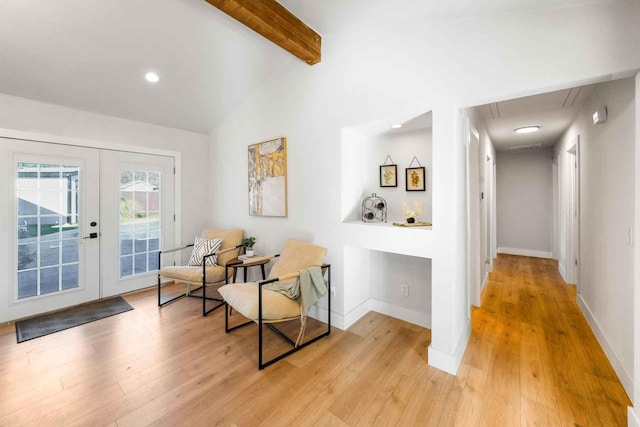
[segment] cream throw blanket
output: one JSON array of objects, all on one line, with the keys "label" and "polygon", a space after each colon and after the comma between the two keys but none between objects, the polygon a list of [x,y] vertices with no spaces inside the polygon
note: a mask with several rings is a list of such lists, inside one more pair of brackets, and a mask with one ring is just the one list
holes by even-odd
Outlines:
[{"label": "cream throw blanket", "polygon": [[301,304],[302,312],[305,316],[310,307],[326,294],[327,290],[324,280],[321,267],[312,267],[312,268],[300,270],[300,277],[295,281],[279,281],[265,285],[264,288],[280,293],[291,299],[296,300]]}]

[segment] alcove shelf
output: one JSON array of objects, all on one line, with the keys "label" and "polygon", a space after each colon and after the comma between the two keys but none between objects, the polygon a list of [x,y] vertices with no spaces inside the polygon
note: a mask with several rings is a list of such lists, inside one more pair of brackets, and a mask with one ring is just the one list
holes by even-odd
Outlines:
[{"label": "alcove shelf", "polygon": [[432,258],[434,249],[433,236],[432,227],[403,227],[393,226],[392,223],[376,222],[365,223],[361,221],[351,221],[343,223],[343,235],[345,243],[350,246],[365,249],[424,258]]}]

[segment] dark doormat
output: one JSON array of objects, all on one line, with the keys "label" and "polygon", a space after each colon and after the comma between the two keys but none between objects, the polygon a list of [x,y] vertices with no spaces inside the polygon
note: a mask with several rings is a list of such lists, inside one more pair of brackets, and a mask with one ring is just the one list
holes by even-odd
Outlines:
[{"label": "dark doormat", "polygon": [[116,297],[74,307],[57,312],[40,316],[22,321],[16,322],[16,334],[18,343],[47,335],[118,314],[134,309],[122,297]]}]

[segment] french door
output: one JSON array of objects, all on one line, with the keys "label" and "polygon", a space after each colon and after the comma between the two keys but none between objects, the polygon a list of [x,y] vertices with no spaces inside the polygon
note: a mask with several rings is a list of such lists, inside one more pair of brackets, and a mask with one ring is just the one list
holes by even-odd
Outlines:
[{"label": "french door", "polygon": [[[104,229],[101,238],[101,256],[103,268],[103,296],[115,295],[149,286],[157,280],[158,254],[160,248],[173,248],[174,224],[174,159],[170,157],[105,150],[102,154],[101,183],[101,216]],[[163,264],[172,263],[172,257],[163,257]]]},{"label": "french door", "polygon": [[173,158],[168,157],[0,138],[0,291],[0,322],[9,321],[153,285],[157,267],[157,253],[166,240],[168,247],[173,246],[174,217]]}]

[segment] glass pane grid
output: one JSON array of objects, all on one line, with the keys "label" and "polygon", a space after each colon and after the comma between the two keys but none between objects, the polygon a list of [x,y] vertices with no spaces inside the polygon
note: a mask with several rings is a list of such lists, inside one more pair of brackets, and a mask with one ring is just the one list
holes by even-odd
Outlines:
[{"label": "glass pane grid", "polygon": [[79,287],[78,277],[79,265],[78,259],[79,247],[78,233],[79,203],[79,168],[75,166],[29,163],[18,163],[16,188],[18,221],[17,228],[18,234],[17,257],[17,295],[19,299],[58,292],[62,290]]},{"label": "glass pane grid", "polygon": [[149,272],[158,269],[157,256],[160,244],[160,197],[161,173],[157,171],[144,171],[128,169],[120,171],[120,274],[121,278]]}]

